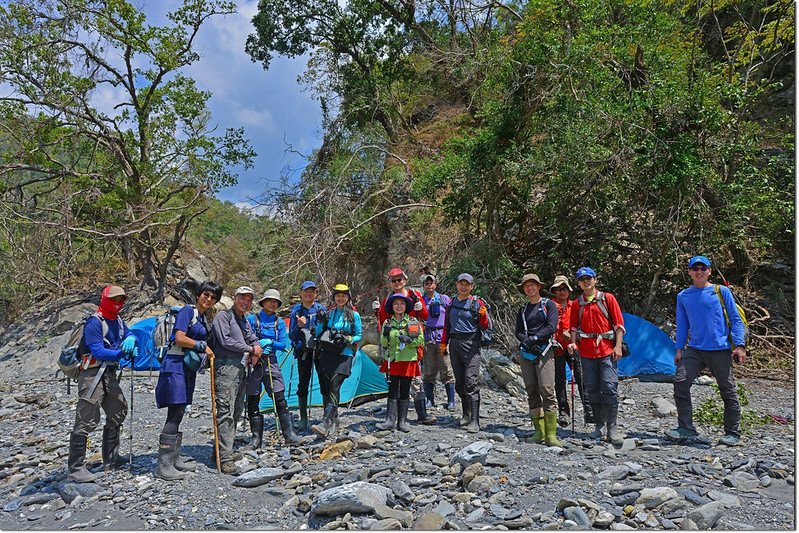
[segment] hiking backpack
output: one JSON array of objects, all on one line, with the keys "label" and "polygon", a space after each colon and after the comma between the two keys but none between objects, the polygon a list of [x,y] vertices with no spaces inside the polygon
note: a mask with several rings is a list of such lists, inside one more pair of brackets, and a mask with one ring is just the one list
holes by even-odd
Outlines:
[{"label": "hiking backpack", "polygon": [[[721,290],[720,285],[716,284],[714,286],[714,290],[721,304],[725,320],[730,332],[728,337],[734,348],[734,343],[732,339],[732,327],[728,312]],[[745,345],[748,345],[750,337],[749,324],[743,308],[738,304],[733,294],[733,300],[735,304],[735,308],[743,323],[744,329],[744,341]]]},{"label": "hiking backpack", "polygon": [[[161,364],[165,356],[171,349],[174,343],[170,338],[173,331],[177,316],[183,307],[181,306],[172,306],[167,312],[157,317],[156,324],[152,335],[156,358]],[[191,305],[194,314],[189,324],[187,329],[189,329],[197,322],[199,313],[194,305]]]},{"label": "hiking backpack", "polygon": [[[493,322],[490,316],[490,305],[484,301],[487,311],[488,328],[483,328],[480,326],[479,311],[480,306],[479,299],[475,296],[470,295],[468,299],[469,301],[468,308],[474,320],[476,320],[479,337],[480,347],[489,347],[493,342]],[[449,306],[461,309],[466,309],[467,307],[454,305],[458,298],[453,298],[452,302]]]},{"label": "hiking backpack", "polygon": [[[610,331],[605,334],[598,334],[602,337],[615,342],[615,325],[609,313],[605,300],[605,293],[602,291],[596,291],[596,296],[592,302],[587,301],[584,295],[580,295],[578,299],[579,304],[578,323],[577,328],[578,332],[582,333],[581,328],[581,321],[583,314],[584,307],[594,302],[596,302],[599,309],[610,325]],[[622,357],[626,357],[631,354],[629,346],[627,342],[622,339]]]},{"label": "hiking backpack", "polygon": [[[65,345],[62,349],[57,360],[57,365],[62,373],[69,379],[77,379],[82,366],[82,362],[83,356],[89,353],[89,347],[86,345],[84,331],[87,320],[92,317],[96,317],[101,322],[103,341],[109,347],[111,344],[107,337],[109,331],[109,327],[98,311],[85,316],[75,324]],[[120,338],[124,327],[122,320],[119,316],[117,319],[120,331]]]}]

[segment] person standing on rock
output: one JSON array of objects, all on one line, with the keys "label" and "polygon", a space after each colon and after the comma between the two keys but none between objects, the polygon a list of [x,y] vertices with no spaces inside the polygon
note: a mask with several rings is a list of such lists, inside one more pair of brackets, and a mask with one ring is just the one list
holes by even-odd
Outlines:
[{"label": "person standing on rock", "polygon": [[540,291],[543,286],[537,274],[525,274],[517,288],[530,300],[520,310],[516,317],[515,334],[521,345],[521,357],[519,362],[528,396],[528,405],[531,418],[535,431],[531,441],[538,443],[546,442],[547,446],[561,446],[560,442],[557,438],[557,419],[558,409],[555,391],[555,361],[554,350],[550,342],[557,329],[559,315],[555,302],[541,296]]},{"label": "person standing on rock", "polygon": [[583,417],[586,424],[594,423],[594,418],[590,403],[585,400],[580,359],[569,354],[567,348],[570,341],[570,319],[571,301],[569,297],[572,289],[566,276],[557,275],[550,289],[554,295],[554,299],[558,309],[558,325],[555,337],[559,344],[555,349],[555,387],[559,413],[558,422],[561,427],[568,427],[571,411],[567,395],[566,366],[568,364],[576,382],[583,407]]},{"label": "person standing on rock", "polygon": [[719,444],[734,446],[739,444],[741,432],[740,426],[741,412],[732,366],[734,361],[743,365],[746,356],[744,323],[736,310],[734,297],[728,287],[713,284],[708,280],[712,272],[710,259],[702,255],[692,257],[688,262],[688,272],[693,284],[679,293],[677,297],[676,326],[676,352],[674,361],[677,366],[673,383],[675,403],[678,415],[678,428],[666,431],[666,436],[675,441],[682,442],[698,437],[692,418],[691,386],[703,368],[708,368],[715,377],[724,405],[724,436],[719,440]]},{"label": "person standing on rock", "polygon": [[106,419],[102,437],[102,458],[104,467],[108,469],[127,463],[129,458],[119,455],[120,428],[126,417],[128,407],[126,399],[117,379],[117,369],[123,357],[135,358],[138,354],[136,338],[118,314],[128,297],[122,287],[110,285],[103,289],[97,312],[86,320],[83,333],[83,340],[88,352],[82,356],[78,378],[78,398],[73,429],[70,435],[68,462],[68,480],[81,483],[95,481],[97,477],[86,468],[85,461],[88,434],[96,428],[100,420],[100,410],[105,411]]},{"label": "person standing on rock", "polygon": [[167,407],[167,418],[159,438],[158,460],[155,476],[170,481],[184,479],[186,471],[194,471],[196,467],[195,463],[184,460],[180,455],[183,433],[178,430],[187,405],[192,403],[196,380],[197,371],[203,363],[206,355],[213,358],[214,352],[207,344],[206,340],[209,329],[206,320],[206,312],[218,302],[222,295],[222,287],[215,282],[205,281],[197,288],[195,305],[186,305],[178,312],[169,340],[170,346],[161,364],[158,381],[155,390],[157,408]]},{"label": "person standing on rock", "polygon": [[320,388],[324,405],[324,418],[322,423],[310,427],[313,432],[325,438],[333,436],[337,433],[339,423],[338,408],[340,400],[340,389],[343,383],[351,374],[352,362],[357,350],[357,343],[362,339],[362,324],[360,315],[351,304],[351,293],[347,284],[339,283],[333,289],[334,306],[317,318],[314,342],[318,350],[318,358],[316,365]]},{"label": "person standing on rock", "polygon": [[236,289],[232,309],[220,311],[215,318],[212,326],[215,354],[214,361],[216,406],[219,441],[219,451],[222,473],[234,475],[237,471],[236,461],[242,457],[241,453],[233,451],[237,419],[243,411],[246,388],[246,365],[255,366],[264,352],[246,316],[251,311],[254,293],[250,287],[242,286]]},{"label": "person standing on rock", "polygon": [[314,361],[313,356],[313,334],[315,330],[318,316],[321,311],[327,309],[323,305],[315,301],[317,296],[317,285],[312,281],[304,281],[300,288],[301,302],[294,305],[291,311],[289,327],[289,336],[294,348],[294,356],[297,361],[298,374],[299,380],[297,392],[300,416],[298,428],[305,431],[309,428],[308,415],[308,409],[309,387],[313,370]]},{"label": "person standing on rock", "polygon": [[598,291],[596,287],[596,273],[591,267],[581,267],[575,274],[583,294],[571,303],[570,314],[570,326],[571,338],[568,347],[569,354],[579,353],[583,372],[584,390],[587,401],[591,403],[596,425],[595,431],[591,433],[591,437],[600,439],[606,426],[608,440],[616,446],[623,444],[623,434],[617,429],[618,403],[618,375],[617,362],[622,356],[622,344],[625,328],[621,309],[614,295],[610,293]]},{"label": "person standing on rock", "polygon": [[423,299],[428,315],[424,329],[425,336],[423,374],[424,389],[428,407],[435,407],[434,394],[436,380],[437,376],[445,386],[447,398],[446,408],[451,411],[455,409],[455,380],[450,359],[446,356],[441,354],[439,349],[446,311],[451,302],[451,297],[436,291],[437,287],[437,279],[431,274],[423,274],[420,279],[425,292]]},{"label": "person standing on rock", "polygon": [[[428,318],[428,310],[422,294],[418,290],[406,288],[408,276],[401,268],[393,268],[387,273],[391,287],[391,292],[377,307],[378,328],[381,332],[383,325],[392,313],[386,306],[387,298],[395,294],[399,294],[412,299],[413,305],[408,311],[408,315],[424,323]],[[417,415],[417,422],[426,425],[432,425],[437,422],[437,418],[427,412],[425,392],[422,386],[422,379],[417,375],[412,381],[410,394],[414,399],[414,405]],[[424,347],[420,346],[417,350],[418,360],[422,361],[424,356]]]},{"label": "person standing on rock", "polygon": [[247,447],[258,450],[263,442],[264,418],[259,409],[262,386],[273,401],[278,424],[287,446],[296,446],[306,444],[311,438],[301,438],[296,435],[293,424],[293,420],[286,401],[284,380],[279,367],[278,354],[285,352],[288,344],[288,335],[285,321],[276,315],[277,310],[283,303],[278,290],[269,288],[258,303],[263,309],[257,313],[248,315],[247,319],[256,335],[263,354],[252,367],[247,380],[247,411],[252,435]]},{"label": "person standing on rock", "polygon": [[407,427],[407,416],[409,404],[411,383],[414,377],[420,376],[420,371],[417,348],[423,346],[424,342],[423,328],[420,321],[407,313],[412,308],[413,302],[409,297],[394,293],[386,300],[386,305],[394,314],[383,323],[380,341],[388,359],[381,364],[380,371],[390,375],[386,422],[378,425],[378,429],[389,430],[395,427],[401,432],[409,432],[411,428]]},{"label": "person standing on rock", "polygon": [[448,349],[455,379],[456,391],[461,400],[463,415],[459,422],[460,426],[465,427],[469,433],[476,433],[480,430],[479,419],[480,397],[481,330],[490,328],[490,320],[487,307],[483,300],[471,295],[474,285],[473,277],[467,273],[462,273],[457,277],[456,284],[457,294],[446,311],[440,349],[443,356]]}]

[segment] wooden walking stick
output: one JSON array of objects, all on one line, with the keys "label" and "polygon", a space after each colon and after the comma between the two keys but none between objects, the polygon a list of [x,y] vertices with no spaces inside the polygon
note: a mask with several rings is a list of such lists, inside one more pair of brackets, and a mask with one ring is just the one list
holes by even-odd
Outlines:
[{"label": "wooden walking stick", "polygon": [[221,465],[219,449],[219,445],[218,426],[216,412],[216,405],[215,382],[214,357],[213,354],[210,358],[210,372],[211,394],[211,403],[212,419],[214,434],[214,448],[217,470],[220,475],[221,473]]}]

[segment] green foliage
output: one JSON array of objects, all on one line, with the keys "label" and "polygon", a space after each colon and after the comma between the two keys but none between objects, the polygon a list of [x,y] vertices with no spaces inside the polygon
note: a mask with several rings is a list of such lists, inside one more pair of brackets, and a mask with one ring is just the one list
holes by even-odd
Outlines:
[{"label": "green foliage", "polygon": [[[720,395],[719,389],[717,384],[713,383],[711,386],[715,393],[714,396],[703,401],[694,411],[693,416],[695,421],[719,427],[724,427],[724,405]],[[749,392],[743,384],[739,382],[736,387],[736,391],[741,408],[741,429],[743,433],[749,433],[758,426],[769,422],[769,417],[757,415],[753,410],[743,409],[749,405]]]}]

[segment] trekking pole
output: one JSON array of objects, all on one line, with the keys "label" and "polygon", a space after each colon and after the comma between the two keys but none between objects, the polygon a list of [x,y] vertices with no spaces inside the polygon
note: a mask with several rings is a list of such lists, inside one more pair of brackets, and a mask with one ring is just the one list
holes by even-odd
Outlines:
[{"label": "trekking pole", "polygon": [[214,356],[211,356],[210,361],[210,372],[211,394],[212,423],[214,432],[214,447],[217,471],[221,475],[221,466],[219,450],[218,425],[216,413],[215,376],[214,365]]},{"label": "trekking pole", "polygon": [[571,372],[571,407],[572,429],[572,436],[576,435],[575,434],[575,408],[574,399],[575,377],[575,366],[573,356],[572,357],[570,368]]},{"label": "trekking pole", "polygon": [[[295,364],[292,361],[291,366],[289,383],[287,397],[287,401],[288,403],[288,398],[290,398],[291,394],[292,383]],[[291,349],[293,352],[293,345]],[[298,360],[295,361],[298,363]]]},{"label": "trekking pole", "polygon": [[129,442],[129,472],[132,472],[133,462],[133,438],[134,398],[134,357],[131,358],[130,379],[130,403]]},{"label": "trekking pole", "polygon": [[273,412],[275,420],[275,434],[276,438],[279,438],[281,433],[280,430],[280,426],[279,417],[277,411],[273,381],[271,370],[271,356],[267,356],[267,365],[266,369],[268,373],[269,377],[271,397],[273,405]]}]

